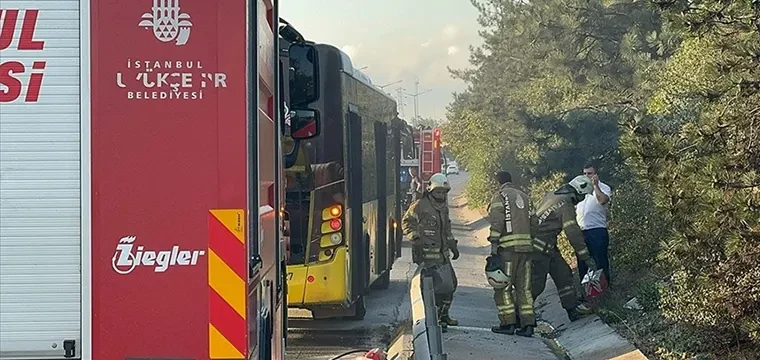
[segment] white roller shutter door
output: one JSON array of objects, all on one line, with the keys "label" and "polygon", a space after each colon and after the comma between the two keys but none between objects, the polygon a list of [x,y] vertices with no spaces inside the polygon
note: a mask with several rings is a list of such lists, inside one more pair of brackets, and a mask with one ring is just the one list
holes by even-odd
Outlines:
[{"label": "white roller shutter door", "polygon": [[[4,19],[9,14],[8,10],[19,10],[12,45],[0,51],[0,64],[17,60],[25,65],[26,71],[17,77],[23,85],[20,97],[14,101],[0,104],[0,358],[64,358],[64,343],[74,341],[78,348],[81,343],[81,247],[80,214],[81,210],[80,141],[80,0],[0,0]],[[18,45],[26,8],[39,10],[34,39],[44,41],[43,50],[19,50]],[[36,61],[47,61],[38,102],[28,102],[26,98],[32,65]],[[6,89],[0,84],[0,94]]]}]

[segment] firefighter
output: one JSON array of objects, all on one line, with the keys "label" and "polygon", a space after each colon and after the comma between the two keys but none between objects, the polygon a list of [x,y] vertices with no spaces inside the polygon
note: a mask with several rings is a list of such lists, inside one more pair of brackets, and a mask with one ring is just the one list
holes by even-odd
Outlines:
[{"label": "firefighter", "polygon": [[423,192],[423,186],[418,174],[417,168],[413,167],[409,167],[408,171],[411,178],[410,185],[411,198],[412,202],[419,200],[422,196]]},{"label": "firefighter", "polygon": [[533,234],[533,244],[537,253],[533,261],[532,291],[533,299],[537,298],[545,289],[546,275],[550,274],[557,288],[561,303],[572,322],[592,312],[589,308],[579,301],[576,291],[574,278],[571,269],[560,253],[557,247],[557,236],[564,230],[565,234],[575,251],[578,259],[585,262],[590,269],[596,269],[596,265],[590,257],[583,235],[576,221],[574,205],[583,200],[586,195],[593,192],[593,187],[591,179],[584,175],[575,177],[570,183],[564,185],[553,193],[548,193],[538,205],[532,218]]},{"label": "firefighter", "polygon": [[[531,295],[531,275],[532,261],[531,256],[534,249],[531,236],[531,224],[530,220],[531,210],[529,197],[523,192],[515,188],[512,184],[511,174],[505,171],[501,171],[496,174],[497,181],[500,185],[499,189],[493,196],[488,209],[488,220],[490,224],[490,234],[488,239],[491,244],[491,256],[499,259],[503,271],[507,279],[506,286],[494,286],[494,298],[498,311],[500,325],[492,327],[492,332],[511,335],[515,334],[528,337],[532,336],[536,322],[533,307],[533,299]],[[518,316],[521,325],[517,325]]]},{"label": "firefighter", "polygon": [[427,270],[434,271],[444,268],[450,269],[445,286],[454,290],[446,293],[440,293],[436,290],[435,300],[438,311],[439,324],[445,330],[447,326],[455,326],[459,323],[449,315],[449,311],[457,284],[457,279],[450,262],[450,252],[452,253],[451,260],[457,260],[460,255],[457,245],[457,240],[452,236],[447,199],[447,194],[450,188],[447,178],[444,174],[438,173],[432,176],[421,198],[412,203],[402,219],[402,226],[404,234],[412,242],[413,261]]}]

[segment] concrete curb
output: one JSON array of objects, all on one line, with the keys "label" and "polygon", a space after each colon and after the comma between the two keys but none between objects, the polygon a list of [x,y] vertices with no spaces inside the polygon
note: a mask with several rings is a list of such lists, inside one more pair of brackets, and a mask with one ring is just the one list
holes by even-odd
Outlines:
[{"label": "concrete curb", "polygon": [[617,359],[618,360],[649,360],[638,349],[601,320],[598,316],[594,315],[569,324],[556,339],[557,343],[564,349],[570,359],[575,360]]}]

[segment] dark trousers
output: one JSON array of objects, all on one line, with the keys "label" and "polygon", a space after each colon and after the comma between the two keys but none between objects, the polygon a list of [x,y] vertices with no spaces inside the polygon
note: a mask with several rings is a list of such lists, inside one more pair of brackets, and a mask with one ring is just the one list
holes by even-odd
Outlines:
[{"label": "dark trousers", "polygon": [[[608,251],[609,245],[609,236],[607,228],[595,228],[583,231],[585,242],[589,251],[590,256],[593,258],[598,268],[602,269],[609,283],[611,279]],[[579,276],[582,280],[584,275],[588,272],[588,268],[584,262],[578,259],[578,266]]]},{"label": "dark trousers", "polygon": [[532,278],[531,282],[532,288],[532,296],[534,301],[545,289],[547,274],[551,276],[557,289],[560,300],[563,308],[567,310],[577,307],[578,301],[578,295],[576,291],[575,279],[569,266],[558,250],[552,250],[547,253],[533,255],[533,261]]}]

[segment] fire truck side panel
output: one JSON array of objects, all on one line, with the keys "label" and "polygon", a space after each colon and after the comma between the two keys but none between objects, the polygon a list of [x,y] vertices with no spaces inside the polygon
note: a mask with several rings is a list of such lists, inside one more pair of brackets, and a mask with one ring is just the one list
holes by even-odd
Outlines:
[{"label": "fire truck side panel", "polygon": [[88,309],[89,235],[87,228],[89,207],[88,178],[89,129],[87,81],[88,56],[88,24],[80,24],[80,11],[86,13],[88,4],[77,1],[44,1],[17,0],[1,2],[0,10],[2,39],[11,38],[10,44],[0,44],[0,128],[0,259],[0,359],[19,358],[64,358],[67,346],[74,344],[79,349],[89,346],[88,314],[81,314]]},{"label": "fire truck side panel", "polygon": [[275,106],[274,95],[277,90],[274,74],[275,60],[273,22],[273,3],[269,0],[256,0],[255,24],[256,38],[250,40],[255,47],[250,49],[256,56],[256,85],[258,90],[256,110],[256,122],[250,125],[257,126],[258,135],[256,143],[257,164],[254,170],[258,169],[258,204],[257,214],[252,214],[251,219],[258,222],[257,226],[251,226],[250,230],[259,232],[252,237],[251,255],[260,259],[260,263],[254,265],[255,274],[248,284],[248,292],[250,328],[248,342],[250,359],[270,360],[278,360],[283,358],[284,351],[282,337],[282,307],[277,307],[277,298],[276,287],[279,280],[279,240],[276,233],[277,227],[276,213],[280,206],[275,203],[275,192],[281,191],[275,174],[281,170],[280,155],[276,143],[280,141],[279,130],[275,122],[279,120]]},{"label": "fire truck side panel", "polygon": [[[93,360],[144,358],[243,359],[247,354],[248,319],[246,288],[248,281],[248,240],[253,234],[246,234],[248,204],[246,80],[246,1],[237,0],[219,2],[195,0],[173,2],[174,8],[161,8],[170,2],[92,0],[92,154]],[[160,18],[168,14],[174,22]],[[59,4],[42,0],[38,4]],[[250,209],[255,217],[258,209]]]}]

